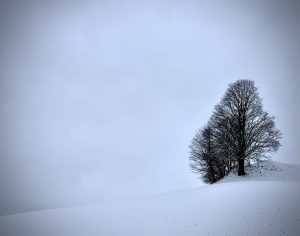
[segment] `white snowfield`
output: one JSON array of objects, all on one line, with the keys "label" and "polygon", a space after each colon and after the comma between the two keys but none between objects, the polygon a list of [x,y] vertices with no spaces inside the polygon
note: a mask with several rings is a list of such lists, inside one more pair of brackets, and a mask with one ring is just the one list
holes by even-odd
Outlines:
[{"label": "white snowfield", "polygon": [[275,236],[279,235],[300,236],[300,166],[269,161],[264,161],[257,169],[253,167],[246,169],[249,175],[242,177],[231,175],[216,184],[202,187],[163,194],[137,200],[104,205],[98,205],[48,210],[3,216],[0,217],[0,235],[5,236],[15,235],[42,236],[94,235],[101,236],[141,236],[154,235],[159,236],[176,235],[180,236],[201,235],[225,236],[258,235]]}]

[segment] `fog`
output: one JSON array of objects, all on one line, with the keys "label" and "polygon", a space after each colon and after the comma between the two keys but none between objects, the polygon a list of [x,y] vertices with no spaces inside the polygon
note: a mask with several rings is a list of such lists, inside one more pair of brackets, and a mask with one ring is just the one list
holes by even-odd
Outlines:
[{"label": "fog", "polygon": [[295,1],[104,1],[54,1],[50,3],[35,1],[11,1],[0,5],[0,68],[0,190],[0,214],[99,202],[117,198],[136,197],[198,186],[203,183],[190,171],[188,146],[195,133],[209,118],[215,105],[219,102],[229,83],[242,79],[254,79],[266,110],[276,117],[276,125],[283,132],[282,148],[273,156],[277,161],[300,162],[299,141],[300,89],[300,27],[299,4]]}]

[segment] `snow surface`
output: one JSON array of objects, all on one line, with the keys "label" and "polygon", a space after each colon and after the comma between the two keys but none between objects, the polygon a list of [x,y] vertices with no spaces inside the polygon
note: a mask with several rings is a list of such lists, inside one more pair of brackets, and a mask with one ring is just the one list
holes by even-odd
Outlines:
[{"label": "snow surface", "polygon": [[121,236],[150,235],[183,235],[213,235],[217,236],[228,235],[270,235],[274,236],[283,235],[300,236],[300,230],[300,166],[267,161],[260,164],[259,168],[250,167],[246,169],[248,174],[242,177],[231,175],[216,184],[197,188],[157,195],[140,199],[113,202],[109,204],[104,204],[48,210],[3,216],[0,217],[0,235],[7,236],[14,235],[37,235],[48,236],[70,235],[74,236],[81,235]]},{"label": "snow surface", "polygon": [[246,166],[245,170],[247,174],[245,176],[239,177],[236,172],[231,172],[228,176],[218,182],[221,183],[237,181],[252,181],[250,180],[257,181],[300,181],[300,164],[294,164],[277,162],[270,160],[266,160],[258,163],[253,164],[250,166]]}]

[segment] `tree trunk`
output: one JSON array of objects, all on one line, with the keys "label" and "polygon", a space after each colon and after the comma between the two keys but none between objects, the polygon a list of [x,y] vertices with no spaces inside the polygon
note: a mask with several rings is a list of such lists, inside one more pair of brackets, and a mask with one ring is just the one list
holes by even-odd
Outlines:
[{"label": "tree trunk", "polygon": [[244,159],[239,159],[238,162],[238,176],[240,176],[245,175],[244,166]]}]

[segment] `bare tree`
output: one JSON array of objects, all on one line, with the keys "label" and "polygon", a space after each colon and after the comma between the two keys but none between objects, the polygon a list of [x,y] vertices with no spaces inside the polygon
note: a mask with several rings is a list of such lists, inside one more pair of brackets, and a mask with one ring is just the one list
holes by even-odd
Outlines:
[{"label": "bare tree", "polygon": [[254,81],[246,80],[239,80],[230,85],[220,103],[216,105],[212,120],[213,128],[218,148],[221,152],[224,158],[231,160],[231,166],[234,166],[237,162],[238,170],[238,175],[245,175],[244,166],[245,160],[249,160],[253,159],[258,160],[271,152],[277,151],[280,145],[281,132],[275,127],[274,118],[270,116],[267,112],[263,110],[262,101],[258,94],[257,89],[254,84]]},{"label": "bare tree", "polygon": [[281,135],[280,131],[275,127],[274,118],[264,111],[262,105],[262,101],[255,86],[253,81],[247,80],[239,80],[230,85],[220,103],[215,106],[214,112],[208,123],[203,129],[199,130],[193,139],[190,148],[190,159],[192,162],[190,165],[193,171],[202,175],[202,179],[207,183],[213,183],[224,177],[233,169],[238,168],[238,175],[245,175],[245,171],[244,167],[246,162],[248,163],[252,160],[258,161],[269,153],[275,151],[279,148]]},{"label": "bare tree", "polygon": [[215,152],[216,150],[214,146],[213,133],[212,127],[210,125],[206,125],[203,129],[199,130],[194,137],[190,146],[190,159],[192,162],[190,165],[191,169],[196,173],[200,173],[204,182],[207,183],[213,183],[217,181],[217,180],[221,178],[219,175],[218,170],[217,157]]}]

